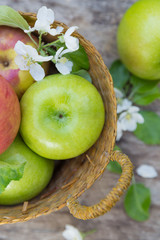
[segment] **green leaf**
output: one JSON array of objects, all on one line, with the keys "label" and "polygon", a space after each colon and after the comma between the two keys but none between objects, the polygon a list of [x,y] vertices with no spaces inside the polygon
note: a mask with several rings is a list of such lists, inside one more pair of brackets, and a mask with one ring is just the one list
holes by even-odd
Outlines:
[{"label": "green leaf", "polygon": [[0,161],[0,193],[2,193],[10,182],[13,180],[18,180],[22,178],[24,169],[26,162],[23,161],[19,162],[15,160],[15,161],[10,162],[6,162]]},{"label": "green leaf", "polygon": [[[56,54],[56,50],[51,47],[47,47],[49,48],[45,48],[45,49],[49,54],[50,55],[54,56]],[[40,52],[42,56],[46,56],[46,54],[44,50],[40,50]]]},{"label": "green leaf", "polygon": [[72,72],[75,72],[82,69],[89,70],[89,60],[84,48],[83,47],[82,45],[79,45],[79,49],[76,51],[69,53],[65,54],[64,56],[68,59],[73,62],[73,65]]},{"label": "green leaf", "polygon": [[135,183],[131,185],[128,190],[125,197],[124,204],[125,209],[128,216],[137,221],[141,221],[140,222],[147,220],[149,217],[149,210],[151,201],[151,197],[150,190],[140,183]]},{"label": "green leaf", "polygon": [[[26,162],[26,161],[22,156],[16,149],[21,149],[21,145],[19,139],[21,137],[17,136],[15,140],[10,146],[4,153],[0,154],[0,193],[2,193],[10,182],[13,180],[15,180],[17,181],[21,179],[22,178]],[[23,147],[22,150],[23,152]]]},{"label": "green leaf", "polygon": [[135,104],[142,105],[147,105],[154,101],[155,100],[159,98],[160,98],[160,90],[158,86],[159,81],[152,81],[141,79],[135,76],[131,76],[130,81],[130,82],[133,86],[132,88],[132,92],[131,92],[129,97]]},{"label": "green leaf", "polygon": [[[121,174],[122,173],[122,169],[119,163],[115,161],[110,161],[110,162],[107,166],[107,170],[109,170],[109,171],[114,173]],[[121,151],[120,147],[116,145],[114,147],[114,151]]]},{"label": "green leaf", "polygon": [[144,93],[149,91],[154,88],[156,87],[159,82],[159,80],[157,81],[150,80],[149,82],[149,80],[145,80],[137,77],[133,75],[132,75],[130,79],[130,83],[133,85],[132,92]]},{"label": "green leaf", "polygon": [[160,116],[153,112],[149,111],[142,111],[140,112],[144,118],[144,122],[143,124],[139,124],[138,123],[137,128],[134,132],[135,136],[142,141],[147,144],[153,145],[160,144]]},{"label": "green leaf", "polygon": [[[64,56],[68,59],[73,62],[72,73],[76,72],[82,69],[89,70],[89,60],[85,50],[81,44],[79,44],[79,49],[76,51],[64,54],[63,56]],[[58,48],[62,47],[66,48],[65,43],[62,43],[59,41],[54,44],[54,46],[56,46]]]},{"label": "green leaf", "polygon": [[115,161],[110,161],[108,165],[107,166],[107,170],[109,170],[109,171],[114,173],[121,174],[122,173],[122,169],[119,163]]},{"label": "green leaf", "polygon": [[124,65],[120,60],[117,60],[113,62],[110,68],[110,72],[112,76],[114,84],[114,88],[115,87],[119,89],[122,90],[126,83],[128,82],[130,75],[129,71],[127,69]]},{"label": "green leaf", "polygon": [[73,74],[80,76],[84,78],[91,83],[92,83],[92,80],[89,73],[85,70],[83,69],[80,70],[76,72],[73,72]]},{"label": "green leaf", "polygon": [[10,7],[6,6],[0,6],[0,25],[4,25],[12,27],[19,28],[23,30],[28,29],[29,27],[29,26],[26,20],[16,11]]},{"label": "green leaf", "polygon": [[140,92],[135,93],[132,99],[133,103],[135,103],[135,104],[144,106],[149,104],[156,100],[156,99],[160,99],[160,91],[159,87],[156,86],[150,90],[146,91],[147,92],[139,93]]},{"label": "green leaf", "polygon": [[114,147],[114,151],[118,151],[116,150],[121,151],[121,148],[119,146],[115,145]]}]

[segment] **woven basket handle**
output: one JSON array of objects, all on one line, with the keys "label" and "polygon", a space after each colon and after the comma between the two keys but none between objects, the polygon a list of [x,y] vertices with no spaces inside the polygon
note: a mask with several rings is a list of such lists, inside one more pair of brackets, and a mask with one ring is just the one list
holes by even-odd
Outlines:
[{"label": "woven basket handle", "polygon": [[116,161],[121,165],[122,169],[122,173],[120,177],[116,186],[111,190],[107,196],[98,203],[94,205],[87,207],[89,206],[83,206],[79,204],[79,203],[76,199],[72,198],[68,199],[67,204],[68,207],[71,214],[76,218],[85,220],[95,218],[102,215],[106,213],[113,207],[123,194],[124,192],[128,187],[130,183],[132,178],[133,166],[131,162],[128,157],[124,154],[118,151],[116,151],[111,154],[110,158],[110,160],[115,161]]}]

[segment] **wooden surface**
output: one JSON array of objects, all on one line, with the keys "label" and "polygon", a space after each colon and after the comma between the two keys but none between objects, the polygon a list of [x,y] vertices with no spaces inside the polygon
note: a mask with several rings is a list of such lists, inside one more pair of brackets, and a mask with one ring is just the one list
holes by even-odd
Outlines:
[{"label": "wooden surface", "polygon": [[[107,214],[94,220],[82,221],[76,219],[71,216],[66,208],[53,214],[42,216],[29,222],[10,225],[6,225],[0,226],[0,240],[15,240],[19,239],[24,240],[63,240],[62,233],[66,224],[71,224],[83,231],[88,231],[92,229],[96,229],[95,234],[86,237],[86,240],[156,240],[160,239],[160,177],[154,179],[142,179],[136,175],[136,181],[143,182],[146,186],[150,188],[152,196],[152,203],[149,220],[143,223],[139,223],[132,220],[125,214],[123,206],[123,199]],[[112,61],[118,57],[116,46],[116,34],[118,23],[126,10],[136,0],[49,0],[0,0],[0,4],[6,4],[17,10],[35,12],[43,5],[45,5],[55,10],[56,20],[62,21],[70,26],[75,25],[79,25],[79,32],[94,44],[101,54],[108,68]],[[135,168],[140,165],[146,163],[153,165],[160,175],[160,146],[148,146],[139,141],[131,134],[125,134],[119,145],[120,145],[124,153],[128,154],[134,164]],[[114,185],[118,179],[117,175],[105,171],[104,175],[80,198],[81,204],[92,204],[98,202]],[[160,114],[160,103],[157,102],[148,107]]]}]

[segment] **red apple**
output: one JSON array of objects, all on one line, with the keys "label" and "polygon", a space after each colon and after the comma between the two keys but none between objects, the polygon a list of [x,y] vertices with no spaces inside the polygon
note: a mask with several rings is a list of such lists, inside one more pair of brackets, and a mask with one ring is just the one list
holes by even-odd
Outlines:
[{"label": "red apple", "polygon": [[1,76],[0,77],[0,154],[4,152],[10,145],[14,140],[16,136],[19,129],[21,116],[20,113],[20,106],[18,98],[15,92],[9,83]]},{"label": "red apple", "polygon": [[[23,32],[22,30],[15,28],[5,26],[1,26],[0,29],[0,75],[2,76],[10,83],[17,94],[19,98],[20,98],[27,89],[34,81],[34,80],[30,74],[29,71],[23,71],[19,69],[14,60],[16,55],[16,53],[14,49],[15,45],[18,40],[22,41],[25,44],[30,45],[35,48],[35,45],[31,40],[28,35]],[[44,63],[46,64],[43,64],[44,70],[47,71],[48,69],[48,63]],[[34,36],[32,36],[37,43],[38,39]]]}]

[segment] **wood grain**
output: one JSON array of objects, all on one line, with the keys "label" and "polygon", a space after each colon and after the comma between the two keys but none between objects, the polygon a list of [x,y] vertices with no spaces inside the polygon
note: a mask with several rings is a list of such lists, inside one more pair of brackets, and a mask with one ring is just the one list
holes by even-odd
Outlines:
[{"label": "wood grain", "polygon": [[[160,239],[160,195],[159,191],[160,187],[160,177],[154,179],[142,179],[136,175],[136,180],[143,183],[150,188],[152,196],[152,203],[149,220],[143,223],[139,223],[132,220],[125,214],[123,206],[123,198],[108,214],[93,220],[83,221],[73,218],[65,208],[58,212],[47,216],[43,216],[31,221],[24,223],[20,223],[9,225],[0,226],[0,240],[18,240],[16,239],[26,240],[30,239],[39,240],[43,239],[48,240],[63,240],[61,233],[64,230],[65,224],[71,224],[77,227],[82,231],[87,231],[91,229],[96,229],[96,233],[87,237],[86,240],[151,240]],[[70,26],[75,25],[79,26],[79,33],[80,33],[94,44],[98,51],[102,54],[105,64],[109,67],[112,61],[118,57],[116,46],[116,33],[118,24],[122,16],[126,10],[135,0],[76,0],[0,0],[0,4],[7,4],[15,9],[23,11],[36,11],[40,6],[45,5],[55,10],[57,20],[64,22]],[[120,144],[123,150],[131,159],[134,164],[135,168],[144,163],[148,163],[154,166],[160,175],[160,150],[159,146],[148,146],[139,141],[131,134],[125,134]],[[97,202],[113,187],[117,180],[118,176],[105,171],[102,178],[98,181],[79,199],[82,204],[93,204]],[[147,108],[160,113],[160,102],[156,102]]]}]

